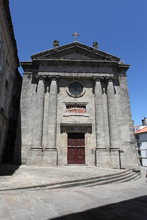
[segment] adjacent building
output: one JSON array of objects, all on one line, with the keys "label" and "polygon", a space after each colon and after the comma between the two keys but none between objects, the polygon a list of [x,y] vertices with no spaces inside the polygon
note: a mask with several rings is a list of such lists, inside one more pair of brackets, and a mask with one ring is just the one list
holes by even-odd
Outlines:
[{"label": "adjacent building", "polygon": [[141,165],[147,167],[147,118],[144,118],[142,121],[142,125],[140,126],[136,126],[134,127],[138,127],[140,128],[135,131],[135,135],[137,143],[138,154],[139,160]]},{"label": "adjacent building", "polygon": [[19,61],[17,53],[17,49],[12,23],[9,7],[9,0],[0,0],[0,163],[5,162],[11,162],[13,158],[14,145],[15,141],[17,121],[18,112],[19,108],[20,93],[21,89],[21,83],[22,79],[18,71]]},{"label": "adjacent building", "polygon": [[134,168],[138,167],[132,124],[126,72],[130,66],[125,64],[117,57],[95,48],[95,44],[91,47],[78,42],[74,42],[63,46],[59,46],[57,41],[54,48],[31,56],[31,61],[21,63],[24,71],[21,99],[21,108],[20,121],[18,131],[18,139],[15,150],[15,162],[20,160],[22,164],[45,166],[59,166],[80,164],[83,165],[91,165],[100,167],[123,168]]}]

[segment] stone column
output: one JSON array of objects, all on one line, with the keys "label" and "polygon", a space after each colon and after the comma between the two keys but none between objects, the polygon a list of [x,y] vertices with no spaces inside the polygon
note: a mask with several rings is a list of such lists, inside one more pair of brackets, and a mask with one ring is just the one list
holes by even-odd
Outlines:
[{"label": "stone column", "polygon": [[120,103],[121,111],[121,128],[122,148],[124,152],[122,160],[122,167],[125,168],[138,169],[139,165],[139,163],[137,160],[137,152],[136,152],[134,136],[133,131],[133,125],[131,115],[130,102],[128,92],[127,78],[126,73],[122,71],[122,75],[121,73],[119,77],[120,87],[121,98],[122,102]]},{"label": "stone column", "polygon": [[34,108],[34,93],[36,96],[35,88],[35,84],[32,84],[32,73],[30,72],[25,72],[23,76],[23,80],[22,87],[20,103],[20,120],[17,126],[18,132],[20,140],[18,145],[15,146],[15,152],[17,152],[17,154],[19,150],[20,154],[19,153],[18,157],[22,164],[26,164],[27,162],[28,157],[28,153],[30,149],[33,145],[33,141],[32,136],[33,136],[34,120],[35,113]]},{"label": "stone column", "polygon": [[115,95],[113,81],[113,80],[111,77],[109,80],[108,78],[107,93],[107,97],[108,113],[109,130],[110,140],[110,148],[119,148],[118,141],[118,135],[117,118],[116,110]]},{"label": "stone column", "polygon": [[36,105],[34,111],[35,111],[34,114],[35,114],[34,121],[35,119],[34,124],[33,141],[33,148],[42,148],[42,142],[43,126],[44,109],[44,83],[43,79],[41,79],[38,81],[38,85],[36,91]]},{"label": "stone column", "polygon": [[103,102],[103,114],[104,122],[103,120],[104,127],[104,131],[105,147],[108,151],[110,146],[109,134],[109,130],[108,119],[108,115],[107,100],[107,94],[106,90],[107,82],[105,78],[104,77],[103,85],[102,83],[103,89],[103,96],[102,94]]},{"label": "stone column", "polygon": [[101,80],[98,78],[97,77],[95,84],[95,111],[96,121],[95,119],[96,123],[96,148],[105,148],[104,131],[104,123],[103,106],[102,93],[102,89]]},{"label": "stone column", "polygon": [[43,127],[43,134],[42,143],[42,147],[43,151],[48,147],[47,142],[48,144],[48,119],[49,103],[49,83],[48,78],[45,83],[45,90],[44,105],[44,112]]},{"label": "stone column", "polygon": [[56,148],[56,136],[57,120],[57,80],[56,78],[52,78],[51,81],[50,87],[49,104],[49,112],[48,129],[48,148]]}]

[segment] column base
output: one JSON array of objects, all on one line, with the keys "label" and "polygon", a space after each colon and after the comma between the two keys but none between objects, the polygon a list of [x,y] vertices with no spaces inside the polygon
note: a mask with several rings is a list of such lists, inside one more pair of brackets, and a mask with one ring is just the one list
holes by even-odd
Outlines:
[{"label": "column base", "polygon": [[119,150],[116,148],[111,149],[101,148],[97,148],[96,151],[96,165],[97,167],[108,168],[114,168],[119,169],[123,168],[121,166],[121,160],[119,154]]},{"label": "column base", "polygon": [[35,148],[37,149],[33,148],[35,149],[30,149],[30,150],[27,161],[27,165],[42,166],[48,166],[52,167],[53,166],[57,166],[58,164],[58,156],[57,156],[58,154],[57,149],[48,148],[44,149],[44,150],[43,152],[41,148]]}]

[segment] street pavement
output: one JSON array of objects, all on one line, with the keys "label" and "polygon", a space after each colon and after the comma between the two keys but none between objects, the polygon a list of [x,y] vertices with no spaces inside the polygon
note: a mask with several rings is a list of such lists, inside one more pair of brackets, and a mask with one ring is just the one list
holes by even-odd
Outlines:
[{"label": "street pavement", "polygon": [[[52,189],[41,188],[35,189],[35,188],[23,190],[4,191],[0,190],[0,220],[47,220],[51,219],[72,220],[91,220],[95,219],[102,220],[114,220],[118,219],[125,220],[147,220],[147,182],[143,171],[143,177],[139,180],[122,183],[115,183],[104,185],[95,186],[95,187],[80,186],[68,188]],[[3,174],[0,178],[6,183],[6,179],[8,180],[8,184],[14,182],[11,179],[15,173],[8,176]],[[30,179],[25,175],[21,180],[27,184],[28,178],[30,183]],[[22,170],[17,169],[16,171],[18,179],[18,175]],[[95,169],[89,168],[91,173],[95,173]],[[70,174],[72,177],[71,167]],[[43,169],[39,168],[43,173]],[[38,176],[40,174],[37,169]],[[43,174],[40,177],[42,179]],[[77,167],[76,170],[80,169]],[[36,171],[34,169],[33,173]],[[86,169],[85,174],[86,176]],[[83,170],[84,173],[84,167]]]}]

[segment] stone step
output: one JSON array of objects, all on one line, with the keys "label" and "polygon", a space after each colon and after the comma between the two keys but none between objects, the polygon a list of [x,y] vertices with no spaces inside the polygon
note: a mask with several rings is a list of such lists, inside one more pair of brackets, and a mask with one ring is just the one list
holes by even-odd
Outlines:
[{"label": "stone step", "polygon": [[138,174],[135,173],[129,170],[127,171],[123,171],[125,172],[115,174],[98,177],[85,179],[79,180],[70,181],[60,184],[62,183],[57,184],[53,186],[47,186],[46,189],[47,189],[64,188],[80,186],[94,186],[98,185],[107,184],[111,183],[118,182],[125,180],[126,180],[131,177],[132,177],[133,180]]},{"label": "stone step", "polygon": [[99,185],[112,183],[117,182],[124,182],[128,180],[128,182],[130,177],[132,179],[139,178],[139,174],[134,172],[131,171],[133,170],[125,170],[120,172],[106,175],[100,176],[91,177],[87,178],[71,180],[67,181],[57,182],[53,183],[45,184],[30,186],[14,188],[1,189],[0,192],[7,191],[19,190],[34,189],[42,189],[40,188],[49,189],[64,188],[80,186],[94,186]]},{"label": "stone step", "polygon": [[93,187],[94,186],[108,184],[120,182],[119,183],[127,182],[132,180],[136,181],[134,180],[138,180],[136,178],[138,177],[139,180],[140,176],[139,174],[129,173],[131,174],[128,174],[124,176],[119,176],[121,177],[107,179],[103,181],[100,181],[95,184],[91,184],[88,186]]},{"label": "stone step", "polygon": [[132,180],[135,181],[141,178],[141,175],[137,174],[135,174],[131,177],[129,177],[124,180],[121,181],[121,183],[127,182]]},{"label": "stone step", "polygon": [[118,178],[119,176],[123,176],[127,175],[132,171],[128,170],[125,170],[127,171],[123,171],[118,173],[112,174],[101,176],[93,177],[89,178],[79,179],[68,181],[60,182],[56,184],[50,184],[47,186],[46,187],[46,188],[50,188],[50,187],[54,186],[54,188],[61,186],[62,187],[63,185],[63,187],[67,186],[65,187],[70,187],[71,185],[71,187],[75,185],[75,186],[88,184],[90,183],[94,183],[100,181],[102,181],[106,179],[113,178]]}]

